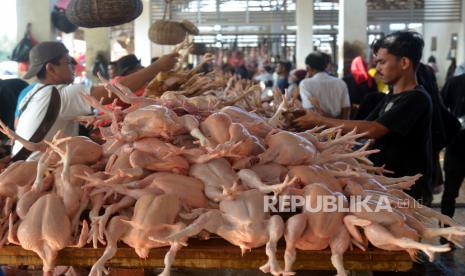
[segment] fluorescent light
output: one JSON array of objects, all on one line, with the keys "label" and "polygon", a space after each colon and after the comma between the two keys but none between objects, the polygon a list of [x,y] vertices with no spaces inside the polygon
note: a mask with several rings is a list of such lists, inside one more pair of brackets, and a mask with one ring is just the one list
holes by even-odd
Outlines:
[{"label": "fluorescent light", "polygon": [[406,29],[406,24],[402,23],[391,23],[393,24],[389,24],[389,28],[391,31],[395,31],[404,30]]}]

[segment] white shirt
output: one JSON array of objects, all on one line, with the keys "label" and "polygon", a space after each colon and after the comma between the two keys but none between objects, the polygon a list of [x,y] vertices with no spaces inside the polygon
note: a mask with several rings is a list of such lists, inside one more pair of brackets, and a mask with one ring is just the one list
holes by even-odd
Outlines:
[{"label": "white shirt", "polygon": [[273,81],[273,75],[271,73],[265,72],[263,73],[262,73],[256,76],[255,77],[254,79],[258,81],[260,81],[266,83],[268,81]]},{"label": "white shirt", "polygon": [[[86,87],[82,85],[53,85],[58,89],[61,100],[61,107],[57,119],[47,134],[44,139],[50,141],[59,129],[66,136],[78,136],[79,122],[75,121],[77,117],[91,114],[91,106],[85,101],[81,95],[83,93],[90,95],[90,87]],[[19,104],[19,110],[22,110],[27,101],[31,98],[25,109],[20,115],[16,129],[16,133],[23,138],[29,140],[35,132],[43,120],[47,111],[51,96],[52,89],[52,85],[46,87],[35,93],[40,88],[45,84],[38,83],[23,99]],[[22,148],[22,144],[16,141],[13,146],[12,153],[14,155]],[[40,156],[40,152],[33,152],[27,160],[32,160],[36,159]]]},{"label": "white shirt", "polygon": [[310,98],[315,97],[319,101],[321,109],[324,113],[328,114],[335,118],[339,117],[341,113],[341,108],[350,107],[350,100],[347,86],[343,81],[324,72],[319,72],[312,77],[301,81],[299,88],[303,107],[308,109],[313,108]]}]

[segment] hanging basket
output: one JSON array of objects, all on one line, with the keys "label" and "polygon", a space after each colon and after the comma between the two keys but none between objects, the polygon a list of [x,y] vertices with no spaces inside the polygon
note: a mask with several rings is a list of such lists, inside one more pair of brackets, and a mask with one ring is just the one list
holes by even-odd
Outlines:
[{"label": "hanging basket", "polygon": [[189,50],[189,54],[196,55],[203,55],[207,52],[207,48],[205,44],[203,43],[194,43],[190,46]]},{"label": "hanging basket", "polygon": [[75,25],[88,28],[101,27],[106,27],[124,24],[133,20],[139,16],[142,12],[143,6],[141,0],[71,0],[66,11],[66,17]]},{"label": "hanging basket", "polygon": [[153,42],[157,44],[166,45],[175,45],[181,43],[186,37],[187,33],[185,28],[178,22],[163,20],[156,20],[151,26],[149,30],[149,39]]},{"label": "hanging basket", "polygon": [[187,20],[183,20],[181,23],[182,26],[186,29],[189,34],[194,35],[199,35],[199,30],[191,21]]},{"label": "hanging basket", "polygon": [[[156,20],[151,26],[148,34],[151,41],[157,44],[166,45],[175,45],[180,43],[186,39],[187,33],[192,34],[198,35],[199,31],[197,27],[191,22],[187,20],[180,22],[173,21],[169,20],[170,16],[168,10],[170,8],[172,0],[165,0],[166,3],[162,20]],[[168,20],[167,18],[168,13]]]}]

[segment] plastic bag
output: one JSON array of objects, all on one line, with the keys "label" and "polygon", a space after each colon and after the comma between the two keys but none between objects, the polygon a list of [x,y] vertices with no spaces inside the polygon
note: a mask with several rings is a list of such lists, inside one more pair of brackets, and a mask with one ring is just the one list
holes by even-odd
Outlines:
[{"label": "plastic bag", "polygon": [[76,31],[78,27],[69,21],[65,14],[66,10],[57,6],[55,6],[51,16],[53,25],[59,30],[64,32],[66,33],[70,33]]},{"label": "plastic bag", "polygon": [[10,58],[11,60],[19,62],[28,62],[29,60],[29,53],[32,48],[35,44],[31,36],[30,30],[31,28],[31,24],[30,22],[27,26],[25,34],[23,38],[14,48]]}]

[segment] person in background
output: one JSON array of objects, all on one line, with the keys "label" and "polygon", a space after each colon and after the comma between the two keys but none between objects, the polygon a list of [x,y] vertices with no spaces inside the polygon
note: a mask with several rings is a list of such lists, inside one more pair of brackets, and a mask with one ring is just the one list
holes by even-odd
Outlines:
[{"label": "person in background", "polygon": [[356,119],[359,108],[362,102],[367,95],[377,92],[376,84],[374,80],[368,73],[366,64],[362,57],[358,56],[352,60],[350,70],[350,74],[346,75],[343,80],[346,84],[348,88],[351,105],[351,117]]},{"label": "person in background", "polygon": [[302,104],[305,109],[315,110],[319,110],[324,116],[334,118],[349,119],[350,115],[350,103],[348,90],[346,84],[341,80],[330,75],[325,72],[327,65],[327,58],[319,52],[313,52],[307,56],[305,62],[307,66],[307,73],[309,77],[301,82],[299,87]]},{"label": "person in background", "polygon": [[229,55],[228,60],[228,64],[233,67],[234,73],[232,74],[240,76],[243,79],[250,79],[249,73],[246,68],[245,63],[244,53],[239,51],[234,51]]},{"label": "person in background", "polygon": [[[366,133],[366,138],[375,140],[373,147],[381,152],[368,156],[376,166],[385,166],[386,169],[394,172],[393,177],[408,176],[422,174],[421,178],[406,192],[427,206],[431,204],[432,198],[432,156],[431,133],[432,106],[430,97],[423,87],[418,85],[416,77],[416,70],[420,62],[424,45],[421,35],[415,32],[407,31],[399,31],[388,35],[381,39],[375,41],[372,45],[376,58],[377,70],[385,83],[392,86],[392,92],[384,97],[384,98],[365,120],[343,120],[325,117],[310,111],[305,115],[295,120],[296,126],[306,129],[316,126],[323,125],[330,127],[342,126],[343,132],[348,132],[356,128],[358,133]],[[305,84],[304,80],[301,85]]]},{"label": "person in background", "polygon": [[463,62],[458,66],[457,67],[454,73],[454,76],[458,76],[464,74],[465,74],[465,61]]},{"label": "person in background", "polygon": [[115,76],[116,78],[116,70],[117,72],[116,65],[116,61],[111,61],[108,66],[108,71],[110,80],[114,78]]},{"label": "person in background", "polygon": [[269,81],[264,82],[262,87],[261,100],[267,102],[272,100],[273,98],[273,81],[271,80],[267,80]]},{"label": "person in background", "polygon": [[450,58],[450,64],[447,70],[446,74],[446,78],[445,82],[446,82],[455,75],[454,74],[454,73],[457,67],[456,60],[455,58]]},{"label": "person in background", "polygon": [[139,59],[133,54],[129,54],[129,55],[124,56],[117,60],[116,63],[116,75],[120,77],[129,75],[140,70],[144,68],[141,64]]},{"label": "person in background", "polygon": [[286,89],[289,87],[289,82],[288,77],[289,79],[289,74],[292,68],[292,66],[291,62],[287,61],[279,61],[276,68],[276,72],[278,77],[276,84],[276,88],[277,86],[284,95]]},{"label": "person in background", "polygon": [[[36,86],[37,82],[32,82],[20,92],[15,109],[15,127],[16,129],[17,120],[19,117],[19,106],[24,97],[28,94],[30,90],[31,90]],[[73,58],[72,59],[72,63],[75,67],[78,64],[76,60]]]},{"label": "person in background", "polygon": [[455,212],[456,200],[459,194],[459,191],[465,177],[465,103],[465,74],[451,78],[444,86],[441,93],[446,107],[461,121],[462,127],[458,135],[446,148],[444,160],[444,171],[445,175],[444,190],[441,201],[441,213],[453,217]]},{"label": "person in background", "polygon": [[428,58],[427,63],[427,65],[432,68],[432,69],[435,75],[439,70],[437,65],[436,58],[432,55]]},{"label": "person in background", "polygon": [[[438,87],[434,70],[429,66],[420,62],[418,66],[416,74],[418,83],[423,87],[430,97],[432,104],[432,119],[431,128],[433,155],[433,172],[432,176],[434,192],[436,194],[441,192],[443,181],[443,176],[439,158],[440,152],[451,141],[448,141],[448,136],[454,136],[458,131],[458,126],[454,127],[450,125],[450,118],[444,114],[443,109],[445,109]],[[456,121],[453,117],[452,120]]]},{"label": "person in background", "polygon": [[[98,77],[98,74],[101,74],[104,78],[109,79],[110,79],[109,68],[109,63],[103,52],[99,52],[96,57],[91,71],[93,77]],[[81,83],[86,84],[88,81],[90,86],[91,84],[91,80],[86,76],[86,71],[82,71],[82,79]]]},{"label": "person in background", "polygon": [[378,92],[386,94],[389,93],[389,86],[383,82],[381,77],[376,69],[377,68],[371,68],[368,70],[368,74],[375,80],[377,89]]},{"label": "person in background", "polygon": [[200,70],[197,72],[201,74],[206,74],[213,71],[214,69],[214,65],[213,56],[212,54],[207,52],[201,57],[200,61],[202,65]]},{"label": "person in background", "polygon": [[[124,77],[139,71],[143,69],[144,68],[141,64],[139,59],[133,54],[129,54],[129,55],[124,56],[117,60],[116,63],[116,76],[112,79],[112,83],[115,83],[119,81]],[[132,92],[138,96],[142,96],[145,90],[145,85],[144,85],[137,90]]]},{"label": "person in background", "polygon": [[259,74],[254,77],[254,80],[257,81],[262,82],[266,85],[267,82],[270,81],[273,83],[273,68],[269,65],[265,65],[263,68],[263,69]]},{"label": "person in background", "polygon": [[[46,133],[44,140],[51,140],[59,130],[66,136],[77,136],[79,123],[75,121],[77,117],[91,114],[91,107],[82,97],[82,93],[93,97],[98,100],[102,99],[104,104],[111,103],[112,100],[104,86],[97,86],[87,87],[77,84],[72,84],[74,79],[74,65],[66,47],[61,42],[47,41],[38,44],[32,48],[29,54],[30,67],[24,78],[28,79],[36,76],[39,82],[27,94],[20,104],[19,109],[20,113],[16,130],[18,135],[28,140],[36,133],[48,110],[51,99],[56,98],[54,91],[58,91],[58,99],[60,103],[60,109],[56,119]],[[146,68],[120,78],[119,82],[123,85],[134,91],[145,85],[159,72],[171,70],[177,62],[178,53],[164,55],[155,63]],[[39,151],[24,154],[23,145],[15,140],[12,152],[15,159],[23,159],[36,160],[40,155]]]},{"label": "person in background", "polygon": [[[10,128],[14,130],[15,113],[15,109],[18,98],[20,93],[24,88],[28,86],[28,83],[20,79],[13,79],[1,80],[0,78],[0,120]],[[12,146],[6,145],[8,138],[2,132],[0,134],[1,141],[0,146],[0,158],[9,155]]]},{"label": "person in background", "polygon": [[235,74],[235,70],[234,67],[233,67],[227,63],[226,63],[222,65],[221,69],[223,73],[229,76],[233,76]]},{"label": "person in background", "polygon": [[299,87],[300,84],[302,80],[304,80],[307,74],[307,71],[303,69],[295,69],[290,72],[289,80],[290,84],[288,88],[289,99],[292,99],[295,94],[300,96]]},{"label": "person in background", "polygon": [[326,64],[325,72],[332,76],[337,77],[336,71],[333,65],[331,55],[328,54],[324,52],[319,52],[324,56]]},{"label": "person in background", "polygon": [[370,68],[368,71],[369,76],[373,78],[373,79],[376,84],[376,92],[372,93],[368,93],[362,100],[359,107],[354,119],[357,120],[365,120],[369,115],[384,98],[385,95],[389,93],[389,86],[384,83],[380,75],[375,68]]},{"label": "person in background", "polygon": [[235,73],[233,74],[240,76],[242,80],[243,79],[249,79],[249,73],[245,65],[246,64],[242,64],[235,68]]}]

